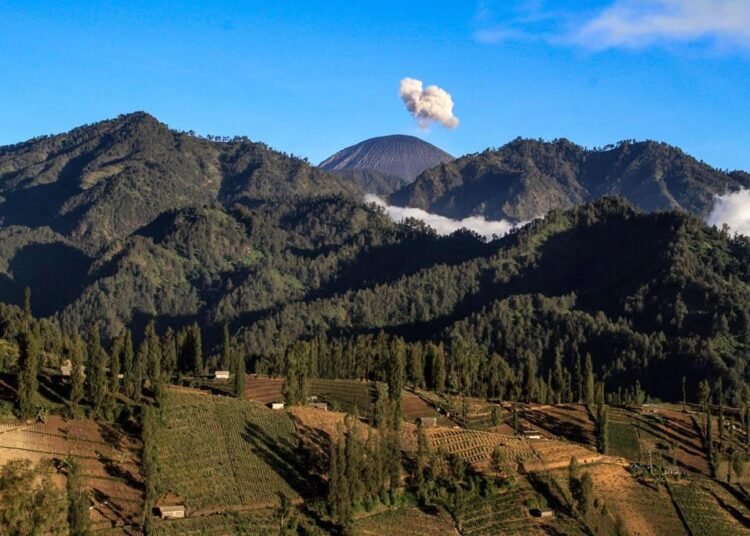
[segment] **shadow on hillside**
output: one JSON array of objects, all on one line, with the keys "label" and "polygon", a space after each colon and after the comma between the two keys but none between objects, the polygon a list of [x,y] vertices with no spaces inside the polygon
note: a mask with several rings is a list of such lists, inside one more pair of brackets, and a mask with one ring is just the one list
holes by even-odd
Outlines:
[{"label": "shadow on hillside", "polygon": [[304,497],[313,495],[315,490],[324,489],[324,483],[310,473],[310,468],[307,464],[306,458],[298,445],[289,440],[280,440],[269,435],[259,426],[248,422],[242,435],[243,439],[249,443],[256,454],[268,464],[277,474],[299,494]]},{"label": "shadow on hillside", "polygon": [[710,492],[721,508],[725,510],[729,514],[739,523],[743,525],[746,528],[750,528],[750,519],[747,517],[735,507],[729,504],[720,497],[712,490]]},{"label": "shadow on hillside", "polygon": [[32,290],[32,311],[38,316],[48,316],[58,312],[77,298],[83,290],[91,260],[79,250],[66,244],[65,243],[31,244],[20,249],[9,263],[9,269],[14,279],[4,276],[0,281],[0,302],[23,304],[23,294],[26,287]]},{"label": "shadow on hillside", "polygon": [[584,444],[591,444],[591,435],[581,425],[571,421],[561,421],[555,417],[541,411],[526,411],[521,416],[528,422],[535,426],[545,430],[550,433],[568,440]]}]

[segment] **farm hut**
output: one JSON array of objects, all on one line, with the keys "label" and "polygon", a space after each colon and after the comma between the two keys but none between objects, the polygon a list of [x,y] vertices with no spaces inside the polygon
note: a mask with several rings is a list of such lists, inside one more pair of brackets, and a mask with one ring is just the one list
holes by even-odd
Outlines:
[{"label": "farm hut", "polygon": [[553,510],[549,509],[539,509],[535,508],[530,510],[530,512],[533,517],[548,518],[552,518],[555,514]]},{"label": "farm hut", "polygon": [[184,505],[174,505],[172,506],[157,506],[156,508],[158,516],[163,519],[170,519],[185,518],[185,509]]},{"label": "farm hut", "polygon": [[216,370],[214,374],[214,379],[219,380],[228,380],[230,376],[230,371],[224,370]]},{"label": "farm hut", "polygon": [[[63,377],[69,377],[72,375],[73,367],[72,363],[70,359],[66,359],[60,367],[60,372]],[[85,366],[81,367],[82,372],[85,371]]]},{"label": "farm hut", "polygon": [[328,410],[328,404],[325,402],[312,402],[308,404],[309,407],[326,411]]},{"label": "farm hut", "polygon": [[283,402],[270,402],[268,405],[271,409],[276,410],[283,410],[285,406]]},{"label": "farm hut", "polygon": [[435,417],[418,417],[417,420],[423,427],[436,427],[437,425],[437,418]]},{"label": "farm hut", "polygon": [[310,403],[318,402],[319,398],[317,395],[311,395],[307,397],[307,402]]},{"label": "farm hut", "polygon": [[522,432],[523,436],[527,439],[541,439],[542,437],[540,432],[535,430],[532,430],[528,429],[530,430],[525,430]]}]

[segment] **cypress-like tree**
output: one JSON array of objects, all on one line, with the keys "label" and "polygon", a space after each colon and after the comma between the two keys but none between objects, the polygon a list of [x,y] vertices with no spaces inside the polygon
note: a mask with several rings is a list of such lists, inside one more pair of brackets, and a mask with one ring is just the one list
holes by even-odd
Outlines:
[{"label": "cypress-like tree", "polygon": [[138,376],[137,371],[137,365],[135,361],[131,330],[125,329],[123,336],[123,352],[122,356],[123,378],[123,383],[125,394],[132,399],[138,401],[137,395],[139,391],[137,387]]},{"label": "cypress-like tree", "polygon": [[120,390],[120,380],[119,376],[121,371],[124,340],[122,332],[113,341],[110,358],[110,377],[109,391],[112,396],[115,396]]},{"label": "cypress-like tree", "polygon": [[608,454],[608,413],[605,405],[601,403],[598,407],[597,428],[597,446],[599,453]]},{"label": "cypress-like tree", "polygon": [[71,536],[89,536],[91,533],[91,526],[89,504],[89,498],[82,486],[80,474],[80,465],[77,459],[71,457],[66,460],[68,468],[67,483],[66,487],[68,500],[68,518],[69,532]]},{"label": "cypress-like tree", "polygon": [[108,385],[106,373],[107,365],[107,356],[102,347],[101,340],[99,323],[95,322],[91,327],[89,335],[88,346],[88,362],[86,378],[86,393],[93,410],[95,414],[100,415],[107,395]]},{"label": "cypress-like tree", "polygon": [[171,328],[167,328],[162,339],[162,373],[166,382],[171,382],[177,369],[177,347],[175,333]]},{"label": "cypress-like tree", "polygon": [[583,370],[581,364],[581,359],[580,354],[576,354],[575,373],[575,394],[577,403],[582,403],[584,398],[584,375]]},{"label": "cypress-like tree", "polygon": [[78,413],[80,403],[84,397],[85,393],[84,385],[85,379],[85,363],[88,362],[86,346],[82,338],[79,333],[75,333],[70,344],[71,374],[71,389],[70,398],[74,414]]},{"label": "cypress-like tree", "polygon": [[594,390],[595,382],[591,355],[587,353],[586,356],[584,372],[585,381],[584,400],[586,405],[592,405],[594,402]]},{"label": "cypress-like tree", "polygon": [[431,376],[431,385],[434,390],[439,393],[443,392],[445,388],[446,376],[446,370],[445,355],[443,347],[430,342],[427,347],[427,353]]},{"label": "cypress-like tree", "polygon": [[392,410],[394,413],[394,418],[400,422],[402,415],[402,393],[405,381],[405,347],[403,339],[396,337],[392,342],[390,352],[390,361],[387,379],[388,383],[389,396],[392,403]]},{"label": "cypress-like tree", "polygon": [[234,360],[235,364],[234,377],[234,390],[235,394],[238,398],[242,398],[245,390],[246,371],[245,360],[245,356],[239,351],[235,351],[235,356]]},{"label": "cypress-like tree", "polygon": [[524,393],[527,403],[531,403],[532,401],[536,401],[538,396],[537,375],[538,370],[536,357],[534,353],[528,351],[526,362],[524,376]]},{"label": "cypress-like tree", "polygon": [[198,324],[194,323],[191,328],[191,335],[189,339],[189,354],[191,358],[192,368],[193,373],[197,376],[203,374],[203,358],[202,337],[201,330]]},{"label": "cypress-like tree", "polygon": [[155,321],[151,320],[146,327],[145,334],[148,349],[147,358],[147,378],[150,385],[153,389],[158,389],[162,381],[162,368],[161,363],[162,359],[161,350],[161,342],[156,331]]},{"label": "cypress-like tree", "polygon": [[24,288],[23,320],[24,326],[28,327],[30,323],[33,316],[32,314],[31,301],[31,291],[28,286]]},{"label": "cypress-like tree", "polygon": [[32,416],[35,410],[38,393],[38,376],[40,347],[35,333],[26,326],[19,335],[18,340],[19,353],[18,364],[19,368],[18,385],[18,405],[20,414],[24,418],[28,418]]},{"label": "cypress-like tree", "polygon": [[221,351],[221,357],[220,368],[223,370],[229,370],[233,367],[232,356],[231,340],[230,335],[228,324],[225,322],[223,326],[223,331]]}]

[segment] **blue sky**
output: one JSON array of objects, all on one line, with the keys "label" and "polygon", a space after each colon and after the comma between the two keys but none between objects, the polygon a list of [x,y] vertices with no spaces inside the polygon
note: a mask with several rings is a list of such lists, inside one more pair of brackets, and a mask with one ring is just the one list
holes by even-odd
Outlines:
[{"label": "blue sky", "polygon": [[[416,134],[457,155],[502,145],[517,136],[551,139],[563,136],[586,146],[599,146],[622,139],[658,139],[674,144],[717,167],[750,169],[750,0],[717,0],[441,1],[206,1],[180,2],[148,1],[90,2],[6,0],[0,4],[0,145],[137,110],[146,110],[176,129],[192,129],[203,134],[244,135],[317,162],[336,150],[372,136],[396,133]],[[435,123],[422,131],[399,98],[399,82],[406,76],[439,86],[451,95],[460,124],[451,130]]]}]

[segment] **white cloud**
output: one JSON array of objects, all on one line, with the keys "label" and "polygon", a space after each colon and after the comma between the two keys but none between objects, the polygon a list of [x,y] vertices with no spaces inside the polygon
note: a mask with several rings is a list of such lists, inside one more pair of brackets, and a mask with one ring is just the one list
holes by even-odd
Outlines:
[{"label": "white cloud", "polygon": [[750,237],[750,190],[744,189],[737,192],[718,196],[716,197],[714,206],[707,220],[707,224],[719,226],[728,225],[731,231],[745,235]]},{"label": "white cloud", "polygon": [[475,19],[474,40],[485,43],[495,43],[507,41],[542,41],[558,45],[571,45],[597,50],[616,48],[643,48],[651,46],[700,43],[726,48],[733,47],[750,48],[750,0],[611,0],[605,7],[594,10],[564,10],[549,8],[550,2],[538,1],[522,3],[521,7],[506,13],[504,18],[496,18],[488,4],[481,4]]},{"label": "white cloud", "polygon": [[627,47],[641,47],[654,44],[674,42],[692,42],[700,40],[709,40],[719,44],[750,46],[750,1],[746,0],[618,0],[579,28],[574,35],[574,40],[580,44],[596,48]]},{"label": "white cloud", "polygon": [[440,235],[447,235],[463,228],[469,229],[490,240],[492,239],[493,235],[502,236],[506,234],[515,227],[522,226],[527,222],[518,224],[503,220],[495,221],[487,220],[483,217],[470,217],[460,220],[455,220],[416,208],[391,206],[386,203],[375,195],[369,194],[365,196],[365,202],[374,203],[384,208],[387,214],[392,220],[399,222],[407,218],[413,218],[422,221],[431,227]]},{"label": "white cloud", "polygon": [[441,88],[435,85],[431,85],[424,88],[422,81],[408,77],[401,80],[399,94],[409,112],[419,121],[420,127],[426,129],[431,121],[438,122],[447,128],[454,128],[458,126],[459,122],[458,118],[453,115],[454,104],[451,95]]}]

